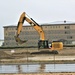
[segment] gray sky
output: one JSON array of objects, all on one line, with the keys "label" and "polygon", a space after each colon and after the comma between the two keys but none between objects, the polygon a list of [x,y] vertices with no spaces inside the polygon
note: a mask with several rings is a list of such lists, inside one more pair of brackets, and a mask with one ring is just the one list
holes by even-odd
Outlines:
[{"label": "gray sky", "polygon": [[74,21],[75,23],[75,0],[0,0],[0,28],[1,32],[0,39],[3,39],[4,37],[3,26],[12,25],[17,25],[17,23],[22,12],[25,12],[31,17],[38,23],[48,23],[56,21],[65,21],[63,20],[70,21]]}]

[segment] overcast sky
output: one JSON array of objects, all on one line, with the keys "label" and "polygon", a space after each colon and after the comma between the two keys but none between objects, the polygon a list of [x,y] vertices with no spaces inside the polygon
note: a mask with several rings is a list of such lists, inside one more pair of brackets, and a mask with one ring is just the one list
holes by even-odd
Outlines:
[{"label": "overcast sky", "polygon": [[31,17],[38,23],[48,23],[56,21],[65,21],[63,20],[70,21],[74,21],[75,23],[75,0],[0,0],[0,32],[1,36],[0,34],[0,39],[4,39],[4,35],[3,37],[4,33],[3,26],[13,25],[17,25],[17,23],[22,12],[25,12]]}]

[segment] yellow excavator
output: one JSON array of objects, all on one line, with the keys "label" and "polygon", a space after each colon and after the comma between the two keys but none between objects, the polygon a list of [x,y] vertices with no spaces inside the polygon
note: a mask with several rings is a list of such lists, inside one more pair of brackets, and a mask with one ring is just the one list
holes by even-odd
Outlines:
[{"label": "yellow excavator", "polygon": [[40,38],[38,42],[38,49],[49,49],[53,51],[54,50],[62,50],[63,48],[63,43],[58,41],[55,41],[50,44],[49,44],[48,40],[45,39],[45,34],[42,27],[31,18],[24,12],[23,12],[20,17],[17,27],[17,32],[15,38],[16,42],[20,43],[21,44],[27,42],[27,40],[24,41],[19,38],[20,33],[22,29],[24,21],[27,21],[39,34]]}]

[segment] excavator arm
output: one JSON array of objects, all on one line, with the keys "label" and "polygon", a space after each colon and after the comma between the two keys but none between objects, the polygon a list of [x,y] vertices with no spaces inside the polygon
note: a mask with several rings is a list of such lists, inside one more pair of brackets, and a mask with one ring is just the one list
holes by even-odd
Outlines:
[{"label": "excavator arm", "polygon": [[17,27],[17,32],[15,38],[16,42],[20,43],[21,44],[27,41],[25,40],[26,41],[22,41],[19,37],[20,33],[22,30],[23,25],[24,21],[26,21],[32,26],[33,26],[34,29],[38,32],[40,36],[40,40],[43,40],[41,41],[45,40],[44,32],[41,26],[38,25],[40,24],[38,24],[31,18],[24,12],[23,12],[20,17]]}]

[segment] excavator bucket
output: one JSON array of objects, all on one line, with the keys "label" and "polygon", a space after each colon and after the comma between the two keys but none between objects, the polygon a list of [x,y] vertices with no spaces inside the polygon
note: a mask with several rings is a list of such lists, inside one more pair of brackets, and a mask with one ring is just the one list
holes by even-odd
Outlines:
[{"label": "excavator bucket", "polygon": [[14,36],[17,43],[22,44],[27,42],[27,40],[24,41],[19,38],[20,37]]}]

